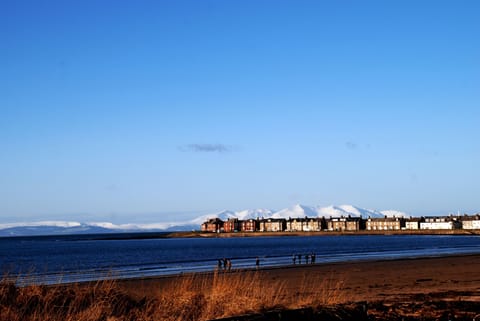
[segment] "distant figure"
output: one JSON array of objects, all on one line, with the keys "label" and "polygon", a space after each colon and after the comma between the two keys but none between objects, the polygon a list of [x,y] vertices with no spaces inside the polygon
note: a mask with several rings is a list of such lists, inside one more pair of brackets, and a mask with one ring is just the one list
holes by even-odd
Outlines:
[{"label": "distant figure", "polygon": [[220,259],[218,259],[217,267],[219,271],[222,269],[222,264],[223,266],[222,261],[221,259]]},{"label": "distant figure", "polygon": [[311,264],[315,264],[316,256],[315,252],[314,254],[313,252],[311,255]]},{"label": "distant figure", "polygon": [[228,264],[228,260],[229,259],[225,258],[223,260],[223,266],[224,270],[227,270]]},{"label": "distant figure", "polygon": [[229,259],[227,259],[227,270],[230,271],[232,266],[231,260]]},{"label": "distant figure", "polygon": [[308,264],[309,262],[309,256],[307,253],[305,256],[305,264]]},{"label": "distant figure", "polygon": [[295,266],[296,262],[296,257],[297,257],[295,253],[292,258],[293,263]]},{"label": "distant figure", "polygon": [[298,254],[298,260],[299,264],[301,264],[301,260],[302,256],[301,254]]},{"label": "distant figure", "polygon": [[256,266],[256,269],[258,269],[260,264],[260,260],[259,257],[256,257],[256,264],[255,262]]}]

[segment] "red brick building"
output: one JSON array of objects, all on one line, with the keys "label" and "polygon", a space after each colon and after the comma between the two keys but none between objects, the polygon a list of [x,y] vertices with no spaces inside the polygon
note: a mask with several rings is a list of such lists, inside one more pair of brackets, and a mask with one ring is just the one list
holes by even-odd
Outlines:
[{"label": "red brick building", "polygon": [[251,219],[247,219],[249,220],[242,220],[240,223],[240,231],[247,232],[254,232],[258,230],[259,228],[259,220]]},{"label": "red brick building", "polygon": [[201,228],[202,232],[213,232],[217,233],[219,232],[223,232],[224,226],[224,222],[218,218],[212,218],[214,219],[210,219],[202,224]]},{"label": "red brick building", "polygon": [[231,218],[224,222],[224,232],[236,232],[240,230],[240,224],[238,219],[236,218]]}]

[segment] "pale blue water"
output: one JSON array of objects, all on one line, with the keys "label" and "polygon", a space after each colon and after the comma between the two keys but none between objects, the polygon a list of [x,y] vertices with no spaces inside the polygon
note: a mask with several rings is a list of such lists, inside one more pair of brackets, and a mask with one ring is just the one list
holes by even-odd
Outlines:
[{"label": "pale blue water", "polygon": [[292,264],[292,255],[316,253],[316,264],[344,261],[407,258],[456,254],[480,253],[480,237],[476,236],[335,236],[222,238],[135,239],[100,240],[87,236],[65,236],[0,238],[0,268],[2,272],[15,276],[29,275],[29,280],[18,279],[22,282],[54,283],[102,279],[108,277],[137,277],[208,271],[215,270],[219,258],[231,258],[233,268],[254,268],[257,255],[261,261],[261,267],[283,266]]}]

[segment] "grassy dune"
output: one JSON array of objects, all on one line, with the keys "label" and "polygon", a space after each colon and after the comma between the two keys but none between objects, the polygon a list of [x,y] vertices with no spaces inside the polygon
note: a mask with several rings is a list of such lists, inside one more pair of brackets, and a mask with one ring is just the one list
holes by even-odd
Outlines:
[{"label": "grassy dune", "polygon": [[263,285],[258,273],[252,271],[243,273],[216,273],[212,276],[198,275],[178,278],[177,282],[170,282],[168,286],[144,297],[133,297],[123,290],[116,281],[110,280],[93,283],[50,286],[38,285],[19,287],[5,277],[0,283],[0,315],[2,321],[39,321],[82,320],[89,321],[105,320],[109,321],[132,320],[206,320],[274,309],[291,309],[332,304],[342,301],[340,288],[342,284],[330,284],[322,279],[305,279],[299,287],[299,291],[293,295],[287,291],[284,283],[280,280]]}]

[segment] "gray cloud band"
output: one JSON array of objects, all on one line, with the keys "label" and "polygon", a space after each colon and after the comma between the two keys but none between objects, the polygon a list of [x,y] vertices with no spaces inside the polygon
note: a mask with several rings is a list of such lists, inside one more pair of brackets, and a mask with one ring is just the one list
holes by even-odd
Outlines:
[{"label": "gray cloud band", "polygon": [[215,152],[222,153],[229,152],[231,151],[231,147],[226,145],[220,144],[189,144],[180,147],[180,150],[184,151],[199,152]]}]

